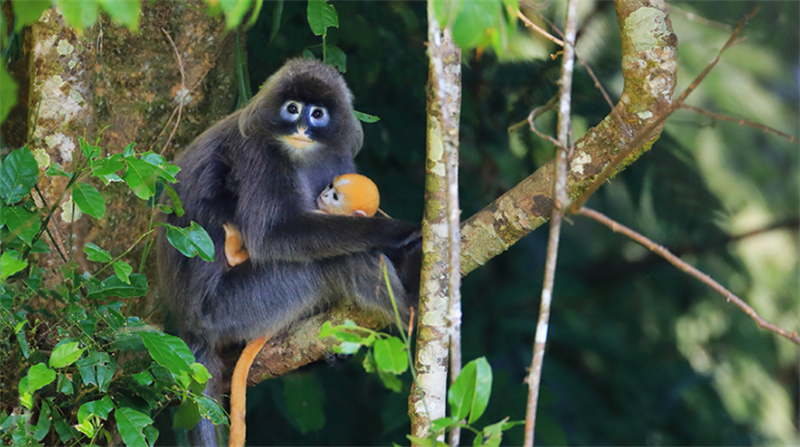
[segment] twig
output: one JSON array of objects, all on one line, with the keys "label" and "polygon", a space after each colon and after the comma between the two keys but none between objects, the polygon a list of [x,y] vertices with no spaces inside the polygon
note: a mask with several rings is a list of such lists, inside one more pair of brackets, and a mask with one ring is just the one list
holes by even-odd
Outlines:
[{"label": "twig", "polygon": [[517,16],[524,22],[524,24],[543,36],[544,37],[562,47],[564,46],[563,41],[553,36],[549,33],[540,27],[535,24],[523,14],[521,10],[518,10]]},{"label": "twig", "polygon": [[676,6],[670,3],[666,4],[667,13],[672,14],[684,16],[689,21],[695,21],[705,26],[730,32],[732,28],[731,25],[709,20],[699,16],[692,12],[687,11]]},{"label": "twig", "polygon": [[535,109],[528,115],[527,121],[532,132],[533,132],[540,137],[549,141],[557,147],[561,147],[561,143],[556,139],[539,131],[535,126],[535,118],[548,109],[551,108],[549,101],[548,104],[544,106]]},{"label": "twig", "polygon": [[800,346],[800,336],[795,332],[791,333],[765,320],[751,307],[738,297],[710,277],[693,266],[685,262],[673,254],[666,248],[654,242],[646,237],[627,227],[594,210],[583,207],[577,212],[583,215],[594,219],[610,228],[614,232],[621,233],[657,254],[663,257],[681,270],[695,277],[725,297],[728,302],[732,302],[754,320],[758,326],[782,336]]},{"label": "twig", "polygon": [[715,58],[694,80],[674,102],[656,119],[642,130],[630,143],[624,145],[616,156],[587,188],[571,206],[569,212],[576,213],[586,201],[612,174],[633,151],[638,149],[649,138],[651,133],[667,119],[686,99],[699,85],[719,61],[724,51],[736,44],[738,37],[745,25],[761,8],[757,6],[741,20],[724,46],[720,49]]},{"label": "twig", "polygon": [[772,133],[787,139],[792,143],[800,144],[800,142],[797,138],[770,127],[747,120],[733,117],[726,115],[715,113],[686,104],[680,104],[680,108],[691,110],[699,114],[705,115],[715,119],[727,121],[736,123],[740,125],[757,129],[767,133]]},{"label": "twig", "polygon": [[541,297],[540,310],[535,336],[532,362],[527,381],[529,388],[525,425],[525,435],[524,446],[533,447],[538,399],[549,321],[556,267],[562,217],[565,209],[568,204],[567,189],[568,140],[570,128],[570,114],[571,92],[575,53],[574,46],[577,29],[577,0],[568,0],[565,39],[567,43],[564,49],[560,86],[558,136],[555,169],[555,202],[551,220],[544,280]]},{"label": "twig", "polygon": [[[534,120],[540,116],[546,111],[554,109],[554,106],[558,100],[558,95],[556,94],[544,105],[536,108],[531,112],[527,118],[508,127],[507,132],[510,133],[514,132],[526,125],[528,123],[530,127],[530,120],[533,119]],[[543,138],[547,138],[546,136],[540,135]]]},{"label": "twig", "polygon": [[179,65],[181,76],[181,88],[178,95],[178,114],[175,125],[160,153],[163,154],[164,150],[168,147],[180,123],[184,99],[187,92],[185,85],[185,72],[179,52],[170,35],[162,28],[161,30],[167,38],[175,52],[177,61]]}]

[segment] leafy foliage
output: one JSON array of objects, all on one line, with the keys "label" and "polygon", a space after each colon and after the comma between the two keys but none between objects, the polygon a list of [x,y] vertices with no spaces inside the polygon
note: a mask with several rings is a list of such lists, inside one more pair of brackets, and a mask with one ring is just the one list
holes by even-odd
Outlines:
[{"label": "leafy foliage", "polygon": [[[0,196],[5,203],[0,216],[0,236],[4,243],[17,248],[4,250],[0,264],[0,316],[0,346],[9,371],[23,371],[17,382],[19,406],[14,406],[4,393],[0,441],[23,445],[39,445],[60,443],[96,444],[103,438],[110,439],[115,428],[126,445],[153,446],[159,435],[150,415],[159,414],[172,400],[181,400],[184,413],[209,415],[218,423],[225,423],[224,415],[217,403],[201,395],[209,374],[195,359],[182,340],[153,329],[136,317],[126,315],[121,299],[129,299],[145,295],[149,289],[147,278],[121,259],[130,249],[116,257],[96,244],[85,244],[87,260],[103,265],[93,274],[80,274],[76,262],[67,262],[62,269],[65,281],[54,288],[42,287],[42,269],[28,258],[42,240],[44,224],[58,208],[42,213],[32,206],[30,192],[41,172],[33,155],[26,147],[9,153],[0,166]],[[136,154],[130,144],[123,154],[103,157],[101,148],[80,139],[80,158],[71,173],[50,166],[46,175],[66,176],[68,181],[62,198],[71,192],[75,204],[87,215],[100,220],[105,214],[105,201],[101,193],[85,180],[92,179],[126,178],[135,194],[144,199],[153,199],[157,185],[174,181],[179,168],[153,153]],[[213,259],[213,248],[206,232],[194,222],[188,231],[169,227],[170,239],[177,247],[198,247],[204,258]],[[181,207],[176,195],[172,206],[160,206],[166,213]],[[111,266],[114,273],[101,279],[97,276]],[[55,301],[45,306],[37,304],[42,297]],[[140,240],[154,232],[151,227]],[[58,309],[58,318],[50,310]],[[37,340],[33,347],[27,340]],[[4,379],[4,386],[13,381]]]}]

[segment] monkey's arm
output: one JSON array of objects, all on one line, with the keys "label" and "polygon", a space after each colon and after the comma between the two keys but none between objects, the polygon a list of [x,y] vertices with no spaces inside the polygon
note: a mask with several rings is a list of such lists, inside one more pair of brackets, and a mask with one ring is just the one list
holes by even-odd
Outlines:
[{"label": "monkey's arm", "polygon": [[242,224],[241,230],[245,238],[252,261],[303,261],[333,257],[376,250],[384,250],[399,249],[418,240],[421,236],[419,226],[398,220],[379,218],[365,218],[353,216],[341,216],[310,212],[304,212],[287,224],[279,222],[270,228],[261,230],[258,226],[250,227]]}]

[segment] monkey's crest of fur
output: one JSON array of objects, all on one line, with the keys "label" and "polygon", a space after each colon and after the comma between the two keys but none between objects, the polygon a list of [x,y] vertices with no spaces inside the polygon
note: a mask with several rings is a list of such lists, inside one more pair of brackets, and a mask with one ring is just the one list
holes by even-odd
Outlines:
[{"label": "monkey's crest of fur", "polygon": [[262,86],[259,92],[241,112],[238,124],[241,135],[246,138],[265,128],[265,124],[280,118],[280,108],[285,100],[298,100],[313,101],[324,104],[333,116],[348,123],[338,128],[358,130],[351,135],[339,135],[341,142],[352,148],[352,155],[355,156],[360,150],[363,144],[363,131],[360,123],[355,116],[352,104],[353,96],[338,70],[320,61],[314,59],[296,58],[289,61],[279,70],[268,78]]}]

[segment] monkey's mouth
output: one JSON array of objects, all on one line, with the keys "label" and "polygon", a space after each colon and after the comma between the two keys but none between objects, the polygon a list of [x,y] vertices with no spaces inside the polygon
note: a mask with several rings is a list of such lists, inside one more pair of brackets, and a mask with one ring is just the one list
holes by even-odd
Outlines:
[{"label": "monkey's mouth", "polygon": [[313,144],[314,144],[314,141],[306,135],[298,132],[284,137],[283,138],[285,142],[298,149],[304,149]]}]

